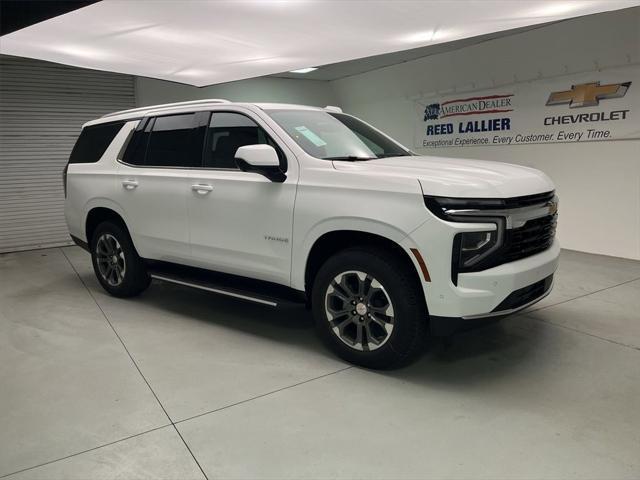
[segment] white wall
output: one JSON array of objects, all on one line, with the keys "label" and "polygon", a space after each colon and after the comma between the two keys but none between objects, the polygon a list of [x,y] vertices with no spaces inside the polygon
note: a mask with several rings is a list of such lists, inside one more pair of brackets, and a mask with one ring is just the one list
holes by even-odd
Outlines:
[{"label": "white wall", "polygon": [[[640,259],[640,140],[581,143],[420,149],[413,147],[415,112],[412,99],[422,94],[461,92],[512,84],[524,81],[618,66],[640,63],[640,7],[629,10],[576,19],[513,36],[501,38],[451,52],[424,58],[331,82],[339,106],[379,127],[412,149],[425,154],[496,160],[533,166],[546,172],[556,183],[560,198],[559,238],[565,248],[628,258]],[[634,85],[627,95],[640,95],[640,85]]]},{"label": "white wall", "polygon": [[335,105],[336,98],[331,87],[328,82],[264,77],[233,82],[201,88],[172,82],[140,77],[136,77],[136,89],[137,105],[144,106],[172,102],[210,98],[222,98],[234,101],[291,103],[319,106]]}]

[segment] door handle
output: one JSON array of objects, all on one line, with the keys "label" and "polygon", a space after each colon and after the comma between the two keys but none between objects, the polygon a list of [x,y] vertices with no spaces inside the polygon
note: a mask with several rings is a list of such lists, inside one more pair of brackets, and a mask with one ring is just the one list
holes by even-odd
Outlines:
[{"label": "door handle", "polygon": [[207,194],[213,190],[212,186],[208,184],[193,184],[191,188],[192,190],[201,195],[205,195]]},{"label": "door handle", "polygon": [[128,190],[132,190],[138,187],[138,182],[135,180],[123,180],[122,183],[123,187]]}]

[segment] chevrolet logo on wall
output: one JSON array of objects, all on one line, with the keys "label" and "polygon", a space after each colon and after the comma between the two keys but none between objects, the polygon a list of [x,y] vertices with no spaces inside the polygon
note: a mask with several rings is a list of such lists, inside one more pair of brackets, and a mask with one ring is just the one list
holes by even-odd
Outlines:
[{"label": "chevrolet logo on wall", "polygon": [[570,90],[551,93],[546,103],[547,106],[569,104],[570,108],[597,106],[600,100],[606,99],[619,98],[623,97],[626,93],[632,82],[616,84],[600,85],[599,81],[578,85],[573,85]]}]

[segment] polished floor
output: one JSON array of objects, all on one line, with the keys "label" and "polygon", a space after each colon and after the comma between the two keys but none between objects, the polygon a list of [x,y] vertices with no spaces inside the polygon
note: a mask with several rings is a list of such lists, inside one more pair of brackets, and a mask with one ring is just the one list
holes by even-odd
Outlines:
[{"label": "polished floor", "polygon": [[416,364],[395,372],[375,372],[352,367],[331,356],[315,337],[310,317],[304,309],[272,310],[168,284],[156,283],[138,299],[122,300],[107,296],[94,278],[88,255],[76,247],[0,255],[0,476],[12,479],[206,478],[213,479],[343,478],[421,478],[636,479],[640,477],[640,262],[564,251],[553,294],[536,306],[499,324],[458,336],[452,346],[433,345]]}]

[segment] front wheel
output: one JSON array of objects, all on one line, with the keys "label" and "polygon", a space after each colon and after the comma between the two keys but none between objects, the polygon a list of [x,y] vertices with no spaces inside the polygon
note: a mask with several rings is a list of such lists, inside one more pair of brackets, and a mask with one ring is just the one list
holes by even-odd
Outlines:
[{"label": "front wheel", "polygon": [[97,278],[104,289],[112,295],[119,297],[131,297],[139,294],[149,286],[151,280],[143,261],[138,255],[127,231],[121,225],[107,221],[98,225],[92,237],[90,248],[94,270]]},{"label": "front wheel", "polygon": [[320,269],[313,284],[312,297],[312,307],[317,329],[324,342],[342,358],[352,363],[371,368],[394,368],[412,361],[421,352],[427,332],[427,312],[421,287],[414,272],[409,270],[409,266],[395,255],[382,250],[371,248],[351,248],[338,253],[329,259]]}]

